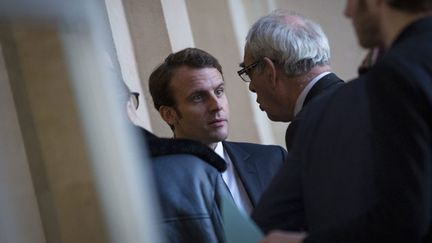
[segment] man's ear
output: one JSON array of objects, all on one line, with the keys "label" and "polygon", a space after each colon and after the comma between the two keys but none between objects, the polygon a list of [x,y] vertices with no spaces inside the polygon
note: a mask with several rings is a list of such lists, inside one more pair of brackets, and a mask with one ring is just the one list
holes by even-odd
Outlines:
[{"label": "man's ear", "polygon": [[270,85],[273,87],[277,86],[276,85],[277,73],[276,67],[273,61],[267,57],[264,57],[263,60],[265,66],[264,68],[265,76],[266,74]]},{"label": "man's ear", "polygon": [[159,111],[160,115],[165,122],[170,125],[173,126],[177,123],[179,117],[176,111],[173,107],[167,106],[161,106],[159,109]]}]

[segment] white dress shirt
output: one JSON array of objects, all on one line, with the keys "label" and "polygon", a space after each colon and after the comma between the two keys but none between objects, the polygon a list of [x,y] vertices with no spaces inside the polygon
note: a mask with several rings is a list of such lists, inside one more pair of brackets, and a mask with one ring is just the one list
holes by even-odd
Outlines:
[{"label": "white dress shirt", "polygon": [[323,72],[311,80],[306,86],[300,94],[296,101],[296,102],[294,110],[294,116],[298,116],[297,115],[301,110],[302,108],[307,95],[312,88],[315,84],[317,82],[323,77],[326,75],[332,73],[330,72]]},{"label": "white dress shirt", "polygon": [[238,208],[243,212],[248,215],[252,212],[252,205],[250,200],[244,187],[242,182],[239,177],[234,166],[233,165],[231,160],[229,156],[223,146],[222,142],[219,142],[215,148],[215,152],[224,159],[227,165],[227,170],[222,173],[222,177],[226,184]]}]

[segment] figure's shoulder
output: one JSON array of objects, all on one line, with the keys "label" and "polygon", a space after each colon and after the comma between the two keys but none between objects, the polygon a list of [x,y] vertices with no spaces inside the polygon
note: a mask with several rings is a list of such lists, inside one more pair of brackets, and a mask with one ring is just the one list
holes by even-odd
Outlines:
[{"label": "figure's shoulder", "polygon": [[[200,173],[212,174],[213,172],[215,175],[219,174],[218,170],[213,166],[206,161],[196,155],[184,153],[178,154],[170,154],[159,156],[152,158],[153,163],[152,167],[156,171],[160,172],[164,171],[165,178],[167,174],[174,176],[180,174],[184,177],[185,175],[196,176]],[[179,173],[180,170],[183,173]],[[183,169],[188,168],[185,170]]]},{"label": "figure's shoulder", "polygon": [[259,153],[259,154],[266,153],[287,153],[285,149],[281,146],[277,145],[267,145],[252,143],[242,142],[224,141],[223,143],[226,148],[234,150],[237,149],[242,149],[252,154]]}]

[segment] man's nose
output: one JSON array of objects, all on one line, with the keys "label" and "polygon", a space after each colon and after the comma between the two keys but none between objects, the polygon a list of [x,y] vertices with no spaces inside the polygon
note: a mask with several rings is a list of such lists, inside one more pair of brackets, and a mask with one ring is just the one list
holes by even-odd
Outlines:
[{"label": "man's nose", "polygon": [[222,109],[223,107],[222,102],[222,98],[218,97],[215,95],[213,95],[209,100],[209,106],[212,111],[216,110],[217,111]]},{"label": "man's nose", "polygon": [[352,4],[353,4],[351,0],[347,0],[345,5],[344,14],[347,18],[351,18],[352,16],[352,6],[353,8]]},{"label": "man's nose", "polygon": [[249,87],[248,87],[251,92],[256,93],[256,91],[253,84],[255,82],[252,81],[250,82],[249,83]]}]

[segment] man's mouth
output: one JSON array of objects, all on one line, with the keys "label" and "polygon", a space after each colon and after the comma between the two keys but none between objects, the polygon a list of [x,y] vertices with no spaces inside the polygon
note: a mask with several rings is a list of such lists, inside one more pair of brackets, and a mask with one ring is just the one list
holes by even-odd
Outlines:
[{"label": "man's mouth", "polygon": [[265,111],[264,110],[261,105],[259,101],[258,100],[257,98],[256,102],[258,105],[261,111]]},{"label": "man's mouth", "polygon": [[214,120],[210,121],[212,122],[207,123],[212,126],[220,126],[225,125],[225,124],[227,121],[227,119],[216,119]]}]

